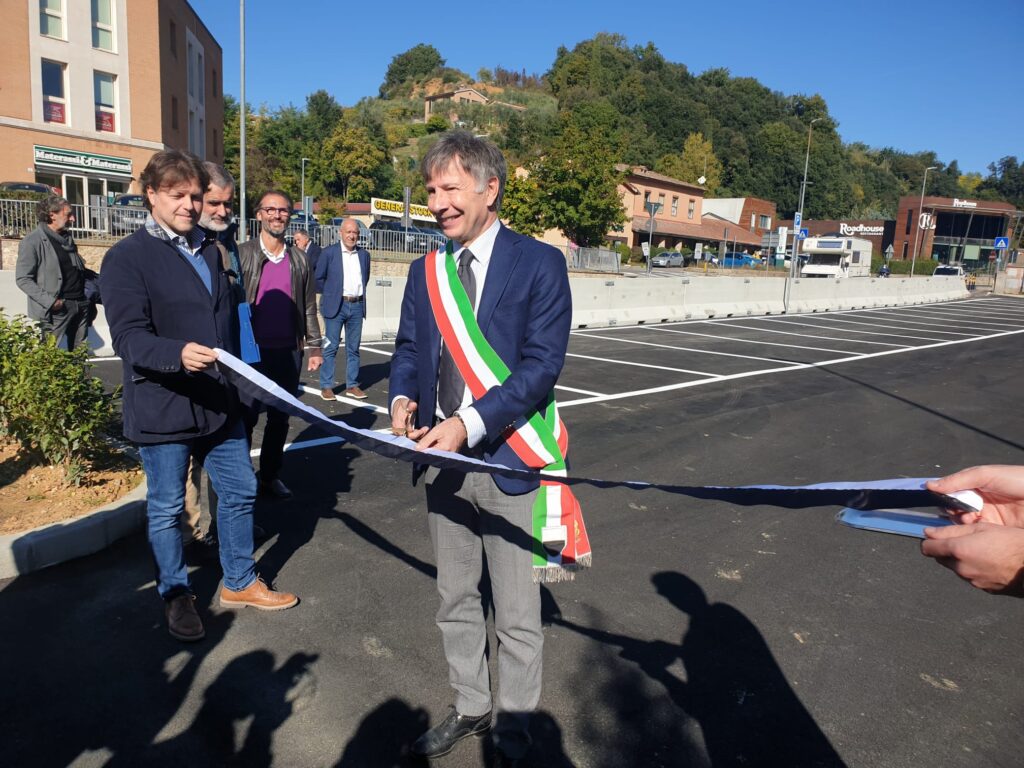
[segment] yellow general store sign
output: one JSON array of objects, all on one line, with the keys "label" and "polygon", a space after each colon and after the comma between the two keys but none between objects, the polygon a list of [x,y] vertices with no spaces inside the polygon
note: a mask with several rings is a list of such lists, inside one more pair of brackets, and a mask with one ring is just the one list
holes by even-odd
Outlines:
[{"label": "yellow general store sign", "polygon": [[[370,213],[376,217],[400,218],[404,215],[405,209],[403,202],[377,198],[371,198],[370,205]],[[410,216],[412,220],[434,223],[435,219],[426,206],[415,204],[410,204]]]}]

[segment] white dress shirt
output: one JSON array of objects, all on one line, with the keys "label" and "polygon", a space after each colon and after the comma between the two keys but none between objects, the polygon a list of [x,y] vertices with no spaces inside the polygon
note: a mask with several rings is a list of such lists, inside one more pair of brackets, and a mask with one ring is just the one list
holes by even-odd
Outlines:
[{"label": "white dress shirt", "polygon": [[341,245],[343,276],[343,281],[342,294],[346,297],[361,297],[363,294],[363,287],[361,267],[359,261],[358,253],[356,250],[350,251],[345,249],[344,245]]},{"label": "white dress shirt", "polygon": [[[478,315],[480,301],[483,291],[489,264],[496,238],[501,226],[500,221],[496,219],[476,240],[468,246],[474,257],[470,265],[474,275],[476,287],[476,294],[473,298],[474,316]],[[457,411],[467,430],[467,446],[473,448],[482,441],[486,434],[485,426],[478,412],[471,404],[473,400],[468,385],[464,392],[461,406]],[[453,253],[457,263],[464,247],[461,247]],[[444,414],[438,409],[437,414],[439,418],[444,418]]]}]

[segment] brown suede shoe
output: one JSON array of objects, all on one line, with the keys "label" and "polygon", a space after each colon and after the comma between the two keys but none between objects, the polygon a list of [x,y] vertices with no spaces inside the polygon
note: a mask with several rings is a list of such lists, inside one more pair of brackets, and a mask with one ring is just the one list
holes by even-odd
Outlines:
[{"label": "brown suede shoe", "polygon": [[344,392],[344,395],[352,398],[362,400],[367,398],[367,394],[357,386],[346,389]]},{"label": "brown suede shoe", "polygon": [[292,607],[298,603],[297,596],[284,592],[278,592],[268,588],[261,578],[257,578],[253,583],[243,590],[237,591],[222,587],[220,594],[220,603],[222,607],[243,607],[248,606],[263,610],[282,610]]},{"label": "brown suede shoe", "polygon": [[206,635],[200,618],[194,606],[194,596],[187,594],[182,594],[166,602],[165,609],[168,625],[169,634],[176,639],[185,642],[194,642],[200,640]]},{"label": "brown suede shoe", "polygon": [[336,397],[335,392],[330,388],[322,388],[320,395],[323,400],[330,401],[335,401]]}]

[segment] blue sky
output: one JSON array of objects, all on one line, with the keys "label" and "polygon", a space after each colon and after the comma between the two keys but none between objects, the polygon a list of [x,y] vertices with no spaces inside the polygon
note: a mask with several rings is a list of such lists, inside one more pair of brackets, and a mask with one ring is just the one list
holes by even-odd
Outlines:
[{"label": "blue sky", "polygon": [[[341,2],[334,0],[246,0],[247,100],[253,106],[304,105],[306,95],[322,87],[346,107],[377,93],[391,58],[421,42],[435,45],[449,65],[474,75],[483,66],[542,73],[550,68],[560,44],[570,48],[600,32],[620,33],[632,46],[652,42],[669,61],[684,63],[694,74],[724,66],[735,76],[748,76],[781,93],[822,94],[844,140],[909,151],[934,150],[944,164],[958,159],[962,171],[987,172],[987,164],[1009,154],[1024,160],[1024,56],[1014,40],[1024,23],[1023,0],[900,0],[755,2],[748,0],[712,3],[616,3],[605,0],[519,0],[499,3]],[[224,49],[224,92],[239,96],[239,0],[189,0]]]}]

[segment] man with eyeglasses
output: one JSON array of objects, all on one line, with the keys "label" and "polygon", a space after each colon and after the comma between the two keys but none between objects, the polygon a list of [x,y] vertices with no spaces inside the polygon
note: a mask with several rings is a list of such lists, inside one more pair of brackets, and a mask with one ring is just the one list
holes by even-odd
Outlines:
[{"label": "man with eyeglasses", "polygon": [[[293,393],[298,389],[304,348],[310,348],[307,370],[315,371],[322,365],[320,325],[317,316],[315,283],[306,258],[297,246],[288,246],[285,237],[293,205],[290,196],[277,189],[262,194],[256,213],[261,229],[259,236],[242,244],[239,249],[243,280],[248,301],[252,308],[252,325],[261,360],[254,367],[288,392]],[[259,479],[261,491],[275,499],[288,499],[293,494],[279,477],[288,429],[288,414],[267,405],[267,421],[261,446]],[[250,437],[264,407],[259,402],[246,405],[246,426]]]}]

